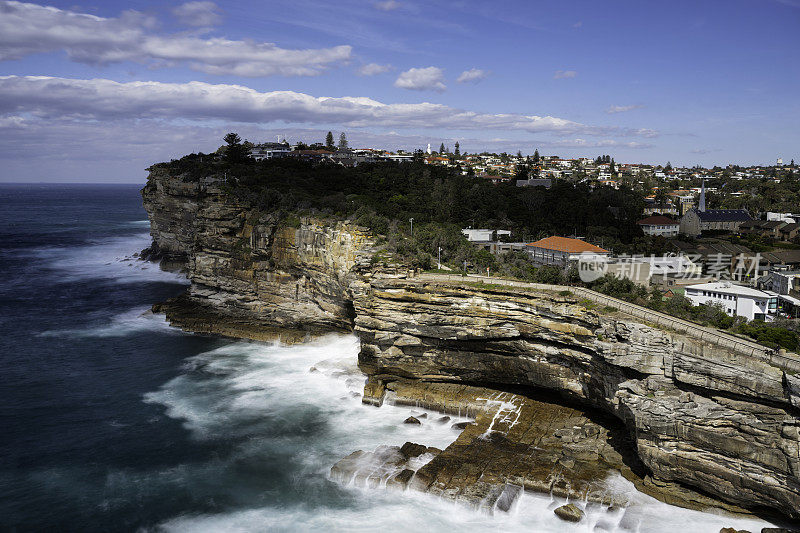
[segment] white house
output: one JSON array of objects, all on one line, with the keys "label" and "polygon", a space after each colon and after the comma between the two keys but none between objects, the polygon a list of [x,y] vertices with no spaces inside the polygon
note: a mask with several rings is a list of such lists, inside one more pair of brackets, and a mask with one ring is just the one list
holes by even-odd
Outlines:
[{"label": "white house", "polygon": [[728,316],[739,316],[744,317],[748,320],[756,320],[773,321],[777,313],[778,295],[771,291],[764,291],[733,284],[726,281],[692,285],[685,287],[685,295],[694,305],[709,304],[721,304]]},{"label": "white house", "polygon": [[498,238],[502,235],[509,236],[511,235],[511,231],[507,230],[476,229],[475,229],[467,228],[462,230],[462,234],[464,234],[470,242],[483,241],[492,241]]},{"label": "white house", "polygon": [[651,235],[669,237],[673,237],[679,235],[680,223],[665,216],[661,215],[657,215],[648,217],[637,222],[639,226],[646,235]]}]

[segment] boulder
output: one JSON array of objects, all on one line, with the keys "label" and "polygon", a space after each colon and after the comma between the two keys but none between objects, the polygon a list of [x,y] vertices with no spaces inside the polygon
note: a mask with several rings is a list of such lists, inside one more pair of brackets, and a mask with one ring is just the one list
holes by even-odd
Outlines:
[{"label": "boulder", "polygon": [[409,416],[408,418],[404,420],[405,425],[406,424],[412,424],[421,425],[421,421],[417,418],[413,416]]},{"label": "boulder", "polygon": [[570,503],[556,508],[554,512],[557,516],[563,520],[571,522],[579,522],[583,519],[584,513],[581,509],[574,504]]}]

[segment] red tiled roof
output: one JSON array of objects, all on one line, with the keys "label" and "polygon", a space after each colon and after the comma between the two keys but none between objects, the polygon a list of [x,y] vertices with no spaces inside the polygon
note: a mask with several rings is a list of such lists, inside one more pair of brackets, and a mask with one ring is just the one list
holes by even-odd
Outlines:
[{"label": "red tiled roof", "polygon": [[581,240],[577,239],[555,236],[551,236],[526,245],[545,249],[570,253],[592,252],[599,253],[609,253],[608,251],[599,247]]},{"label": "red tiled roof", "polygon": [[680,223],[665,216],[659,215],[648,217],[638,221],[637,222],[638,225],[678,225]]}]

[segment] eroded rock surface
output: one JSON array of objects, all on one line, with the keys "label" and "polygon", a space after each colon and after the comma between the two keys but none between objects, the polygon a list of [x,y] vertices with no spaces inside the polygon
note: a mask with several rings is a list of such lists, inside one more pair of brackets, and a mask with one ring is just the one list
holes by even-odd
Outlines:
[{"label": "eroded rock surface", "polygon": [[[408,280],[402,265],[376,266],[374,240],[364,229],[342,222],[293,217],[281,218],[223,194],[220,175],[197,179],[169,174],[155,166],[142,193],[150,219],[153,244],[146,255],[183,264],[192,283],[186,294],[156,307],[175,325],[193,331],[259,339],[280,338],[292,342],[323,331],[354,331],[362,341],[359,366],[371,378],[364,390],[364,401],[376,405],[393,395],[399,401],[398,384],[403,380],[421,383],[443,382],[500,389],[550,390],[619,419],[645,472],[638,485],[679,505],[699,506],[695,490],[750,509],[770,508],[800,519],[800,382],[797,377],[763,361],[640,323],[600,315],[570,295],[462,283],[454,284]],[[467,426],[452,454],[446,450],[411,476],[430,475],[426,491],[443,493],[459,486],[459,492],[474,478],[537,490],[550,490],[538,475],[530,479],[513,477],[514,464],[527,464],[529,443],[512,428],[506,436],[493,430],[483,439],[479,424]],[[470,474],[468,457],[483,458],[485,446],[493,446],[506,462],[480,465]],[[555,460],[548,470],[582,468],[580,453],[578,459]],[[570,448],[572,435],[565,426],[558,439],[562,449]],[[489,410],[466,403],[476,420]],[[445,472],[464,482],[444,482]]]},{"label": "eroded rock surface", "polygon": [[[792,378],[768,363],[635,322],[605,318],[581,305],[573,298],[553,293],[519,291],[496,287],[459,285],[405,280],[373,280],[370,293],[356,301],[356,332],[362,340],[359,368],[389,388],[392,380],[412,378],[429,382],[488,383],[551,390],[614,415],[626,425],[635,443],[634,449],[653,479],[647,484],[653,492],[672,482],[704,492],[745,508],[772,508],[796,518],[800,517],[800,460],[797,413]],[[676,494],[672,503],[697,506]]]}]

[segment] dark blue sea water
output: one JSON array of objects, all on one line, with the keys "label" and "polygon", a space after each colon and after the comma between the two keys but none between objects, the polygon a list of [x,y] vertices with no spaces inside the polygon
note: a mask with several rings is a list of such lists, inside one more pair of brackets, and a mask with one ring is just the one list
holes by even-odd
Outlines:
[{"label": "dark blue sea water", "polygon": [[[357,396],[364,382],[355,365],[358,346],[353,336],[332,336],[298,346],[229,341],[187,334],[168,327],[161,316],[147,313],[152,304],[180,293],[187,283],[180,275],[162,272],[155,265],[136,260],[132,255],[149,245],[148,226],[137,186],[43,185],[0,185],[0,483],[0,530],[17,531],[410,531],[455,530],[586,531],[586,526],[565,526],[551,514],[551,498],[525,496],[512,514],[492,517],[426,496],[338,486],[325,477],[333,462],[355,450],[413,441],[443,448],[458,435],[447,426],[402,424],[410,410],[387,405],[379,409],[363,406]],[[697,532],[732,525],[756,531],[756,524],[674,509],[639,495],[642,531],[673,531],[690,520]]]}]

